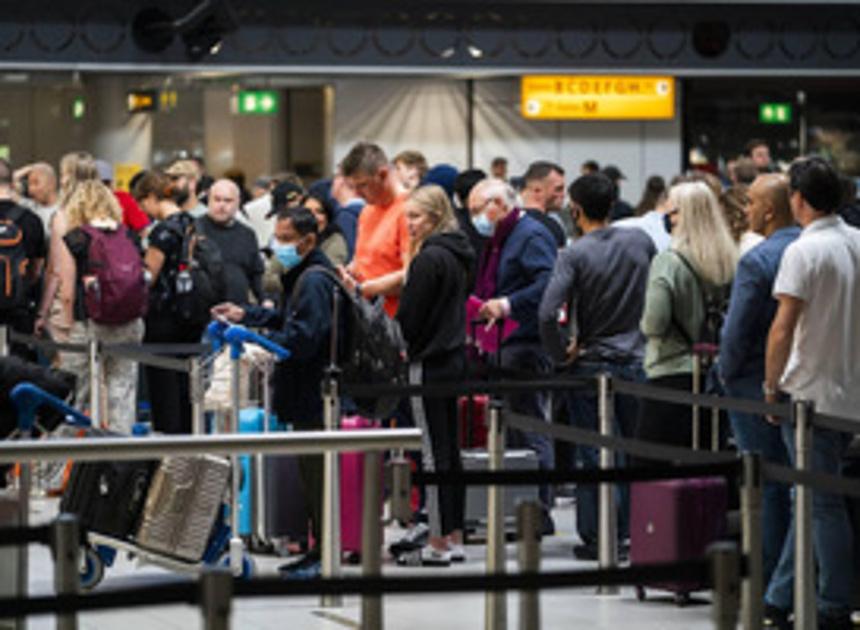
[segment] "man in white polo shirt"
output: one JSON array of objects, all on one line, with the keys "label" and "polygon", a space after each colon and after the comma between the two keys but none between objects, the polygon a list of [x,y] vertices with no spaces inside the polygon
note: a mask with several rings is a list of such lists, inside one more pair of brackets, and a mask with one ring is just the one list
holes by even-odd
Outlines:
[{"label": "man in white polo shirt", "polygon": [[[768,336],[764,389],[767,402],[776,402],[779,391],[813,402],[816,412],[860,419],[860,328],[856,323],[860,314],[860,231],[847,225],[836,212],[840,202],[840,186],[837,172],[820,157],[795,161],[790,170],[790,202],[794,218],[803,229],[800,237],[786,248],[774,285],[773,294],[780,304]],[[813,539],[818,568],[818,602],[819,628],[836,629],[851,628],[850,614],[853,596],[853,536],[843,497],[817,491],[813,495]],[[787,615],[792,606],[794,571],[794,522],[766,594],[766,613],[775,627],[788,628]],[[813,432],[812,469],[821,472],[839,475],[843,455],[851,435],[817,428]],[[783,439],[794,462],[795,456],[793,428],[786,422],[782,428]]]}]

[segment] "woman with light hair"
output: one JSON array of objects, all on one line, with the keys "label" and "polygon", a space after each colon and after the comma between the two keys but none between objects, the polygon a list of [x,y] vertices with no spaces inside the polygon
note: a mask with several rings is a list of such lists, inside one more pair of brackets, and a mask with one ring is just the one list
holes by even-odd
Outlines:
[{"label": "woman with light hair", "polygon": [[[73,287],[70,302],[63,307],[73,316],[72,335],[76,342],[95,340],[106,343],[140,343],[145,329],[142,318],[146,308],[147,290],[139,244],[136,235],[123,225],[121,207],[110,189],[99,181],[90,179],[79,182],[65,201],[64,209],[67,231],[63,241],[70,255],[71,263],[62,268],[60,274],[61,285]],[[100,409],[106,414],[100,417],[101,423],[116,431],[128,434],[136,418],[138,368],[134,361],[109,355],[102,360]],[[79,403],[88,402],[88,380],[79,374]]]},{"label": "woman with light hair", "polygon": [[[470,289],[475,256],[467,237],[461,232],[446,192],[440,186],[430,185],[416,189],[404,205],[410,240],[411,257],[396,316],[407,344],[411,383],[419,384],[461,381],[465,372],[466,300]],[[462,470],[458,438],[456,396],[444,398],[414,397],[410,399],[414,421],[423,431],[422,460],[426,471],[455,472]],[[453,561],[463,561],[464,490],[462,486],[441,485],[426,487],[426,502],[430,531],[429,544],[420,550],[422,564],[447,567]]]},{"label": "woman with light hair", "polygon": [[[718,296],[725,296],[725,304],[738,259],[738,250],[715,195],[704,182],[685,182],[672,187],[669,194],[669,216],[673,226],[671,247],[653,258],[650,270],[641,328],[647,339],[644,370],[651,384],[690,392],[693,384],[693,345],[698,339],[706,318],[706,303],[716,303]],[[691,407],[644,399],[641,405],[637,436],[642,439],[687,447],[692,445]]]}]

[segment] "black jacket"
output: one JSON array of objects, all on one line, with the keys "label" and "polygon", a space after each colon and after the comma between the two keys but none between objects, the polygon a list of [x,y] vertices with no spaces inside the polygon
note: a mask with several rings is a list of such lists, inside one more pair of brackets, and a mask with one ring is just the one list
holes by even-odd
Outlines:
[{"label": "black jacket", "polygon": [[309,266],[318,265],[333,269],[327,257],[318,249],[313,249],[300,264],[283,275],[284,305],[278,310],[248,305],[243,323],[250,326],[270,328],[269,338],[292,352],[291,358],[277,363],[274,372],[274,409],[281,421],[294,424],[298,428],[321,428],[323,407],[321,395],[321,384],[329,357],[332,320],[334,280],[322,272],[310,272],[304,279],[294,299],[293,293],[297,280]]},{"label": "black jacket", "polygon": [[459,231],[431,235],[424,243],[409,267],[400,299],[400,305],[396,317],[400,324],[407,345],[410,361],[423,360],[446,354],[464,347],[466,330],[465,304],[473,279],[475,255],[467,237]]}]

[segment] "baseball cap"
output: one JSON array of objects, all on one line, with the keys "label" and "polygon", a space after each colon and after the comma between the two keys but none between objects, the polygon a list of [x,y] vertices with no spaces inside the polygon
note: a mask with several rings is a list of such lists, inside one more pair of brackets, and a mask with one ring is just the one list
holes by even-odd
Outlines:
[{"label": "baseball cap", "polygon": [[164,172],[168,177],[180,177],[182,176],[198,178],[198,172],[196,164],[191,160],[177,160],[170,165]]},{"label": "baseball cap", "polygon": [[618,167],[614,165],[606,165],[602,170],[603,174],[607,176],[610,180],[615,181],[619,180],[626,179],[626,177]]},{"label": "baseball cap", "polygon": [[277,212],[296,202],[305,195],[305,190],[300,186],[288,180],[277,185],[272,192],[272,211]]}]

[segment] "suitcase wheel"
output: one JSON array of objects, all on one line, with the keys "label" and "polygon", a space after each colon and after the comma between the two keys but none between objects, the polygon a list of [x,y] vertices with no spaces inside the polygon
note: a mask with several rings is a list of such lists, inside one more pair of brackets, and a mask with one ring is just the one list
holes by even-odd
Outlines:
[{"label": "suitcase wheel", "polygon": [[684,607],[690,603],[690,597],[689,593],[675,593],[675,604],[679,607]]},{"label": "suitcase wheel", "polygon": [[79,569],[80,585],[83,591],[93,590],[103,579],[105,569],[103,561],[97,552],[93,547],[87,546],[82,548],[81,553],[81,565]]},{"label": "suitcase wheel", "polygon": [[[249,579],[253,577],[256,572],[256,567],[253,558],[247,553],[243,553],[242,558],[242,571],[240,577],[242,579]],[[223,554],[217,564],[222,567],[230,568],[230,556],[228,551],[227,553]]]},{"label": "suitcase wheel", "polygon": [[646,600],[646,592],[645,587],[639,585],[635,586],[636,597],[638,601],[642,602]]}]

